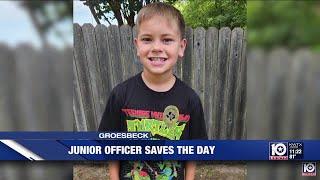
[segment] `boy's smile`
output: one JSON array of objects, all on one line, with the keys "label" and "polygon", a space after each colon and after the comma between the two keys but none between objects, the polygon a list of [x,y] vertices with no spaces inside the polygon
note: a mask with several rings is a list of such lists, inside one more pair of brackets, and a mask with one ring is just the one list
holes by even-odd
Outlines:
[{"label": "boy's smile", "polygon": [[158,57],[149,57],[151,58],[147,58],[151,61],[150,64],[155,67],[160,67],[164,66],[165,62],[167,59],[168,58]]},{"label": "boy's smile", "polygon": [[148,19],[143,21],[140,25],[138,31],[138,35],[135,42],[137,49],[137,54],[144,68],[144,72],[149,74],[156,75],[167,75],[172,74],[172,70],[178,59],[178,58],[183,56],[184,51],[186,44],[186,40],[181,38],[180,31],[176,21],[174,20],[168,20],[168,18],[156,15]]}]

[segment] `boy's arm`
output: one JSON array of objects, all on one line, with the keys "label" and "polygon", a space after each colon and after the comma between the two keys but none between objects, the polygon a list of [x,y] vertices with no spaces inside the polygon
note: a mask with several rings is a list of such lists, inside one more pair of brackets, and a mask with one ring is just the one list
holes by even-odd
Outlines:
[{"label": "boy's arm", "polygon": [[118,180],[121,178],[119,178],[120,162],[118,161],[109,161],[109,174],[110,180]]},{"label": "boy's arm", "polygon": [[188,161],[186,162],[186,166],[185,170],[186,168],[186,173],[185,180],[194,180],[195,178],[196,166],[196,162],[194,161]]}]

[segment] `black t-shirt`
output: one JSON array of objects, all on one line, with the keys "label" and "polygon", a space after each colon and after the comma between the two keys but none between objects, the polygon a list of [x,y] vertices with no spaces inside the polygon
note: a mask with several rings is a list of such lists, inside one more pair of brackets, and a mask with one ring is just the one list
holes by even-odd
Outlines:
[{"label": "black t-shirt", "polygon": [[[201,101],[196,93],[182,81],[177,78],[173,87],[169,90],[165,92],[157,92],[152,90],[146,86],[142,79],[141,72],[135,76],[116,86],[111,93],[99,127],[99,131],[127,131],[131,132],[144,131],[149,131],[154,139],[179,140],[202,139],[207,139],[206,129]],[[121,162],[120,175],[120,179],[157,179],[161,180],[168,179],[184,179],[184,163],[172,161],[151,161],[129,162],[125,161]]]}]

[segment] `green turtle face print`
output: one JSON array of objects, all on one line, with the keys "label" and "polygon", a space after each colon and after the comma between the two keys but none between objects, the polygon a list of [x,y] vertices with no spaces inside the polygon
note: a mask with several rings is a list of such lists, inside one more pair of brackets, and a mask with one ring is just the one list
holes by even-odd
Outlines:
[{"label": "green turtle face print", "polygon": [[190,119],[190,114],[179,114],[179,110],[176,106],[172,105],[168,105],[162,112],[145,110],[133,109],[122,109],[122,110],[128,118],[126,121],[127,125],[127,132],[137,132],[142,131],[151,132],[153,139],[164,138],[171,140],[180,140],[181,137],[187,123]]},{"label": "green turtle face print", "polygon": [[179,116],[179,111],[177,107],[172,105],[170,105],[166,107],[163,114],[163,119],[167,126],[170,127],[174,126],[178,120]]}]

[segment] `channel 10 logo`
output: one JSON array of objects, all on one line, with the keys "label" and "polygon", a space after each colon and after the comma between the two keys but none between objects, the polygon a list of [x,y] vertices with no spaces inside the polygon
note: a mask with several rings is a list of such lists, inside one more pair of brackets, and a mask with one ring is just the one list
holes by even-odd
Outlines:
[{"label": "channel 10 logo", "polygon": [[269,160],[288,160],[288,143],[286,142],[270,142],[269,145]]},{"label": "channel 10 logo", "polygon": [[316,162],[303,162],[302,165],[302,176],[316,176]]}]

